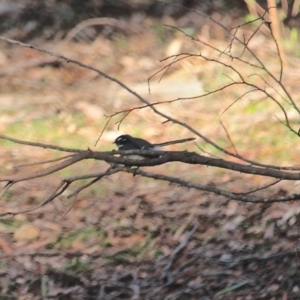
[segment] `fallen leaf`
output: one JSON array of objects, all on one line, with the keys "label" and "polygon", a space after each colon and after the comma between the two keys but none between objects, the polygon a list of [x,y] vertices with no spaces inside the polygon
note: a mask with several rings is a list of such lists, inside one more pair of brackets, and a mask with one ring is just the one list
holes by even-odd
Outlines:
[{"label": "fallen leaf", "polygon": [[23,224],[20,228],[15,231],[14,236],[14,240],[18,241],[18,242],[22,241],[26,241],[33,240],[38,238],[40,234],[40,230],[36,226],[26,223],[28,224]]}]

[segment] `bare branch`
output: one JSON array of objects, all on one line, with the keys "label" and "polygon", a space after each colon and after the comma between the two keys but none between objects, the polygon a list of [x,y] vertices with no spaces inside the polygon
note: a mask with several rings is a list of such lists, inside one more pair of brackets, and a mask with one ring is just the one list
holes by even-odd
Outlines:
[{"label": "bare branch", "polygon": [[[63,169],[72,165],[73,164],[86,159],[93,159],[105,161],[106,163],[121,164],[127,166],[135,166],[139,167],[144,166],[154,166],[176,161],[189,164],[213,166],[249,174],[254,174],[289,180],[300,180],[300,174],[280,171],[281,169],[283,170],[298,171],[299,167],[284,167],[269,165],[246,165],[210,157],[202,156],[194,152],[180,151],[164,151],[142,150],[116,151],[93,151],[89,150],[85,151],[81,151],[73,155],[69,158],[60,163],[50,167],[29,173],[27,172],[23,174],[0,176],[0,181],[6,181],[11,184],[22,181],[45,176]],[[154,157],[161,156],[158,158],[139,160],[135,160],[125,157],[132,154],[138,154],[150,157]],[[236,157],[240,157],[237,153]]]},{"label": "bare branch", "polygon": [[[123,170],[123,167],[114,165],[111,165],[106,171],[96,174],[96,176],[94,175],[92,176],[97,178],[95,178],[86,184],[82,186],[77,189],[71,194],[67,197],[69,198],[74,196],[78,197],[77,196],[81,191],[90,186],[101,179],[105,176],[111,175],[121,171]],[[87,178],[86,174],[85,176],[79,177],[75,177],[66,179],[67,181],[71,183],[76,180],[86,179]]]},{"label": "bare branch", "polygon": [[238,155],[238,152],[231,138],[229,133],[224,125],[222,121],[220,123],[225,132],[228,139],[235,152],[236,155]]},{"label": "bare branch", "polygon": [[67,182],[61,182],[59,186],[41,203],[35,207],[20,211],[12,212],[8,212],[1,214],[0,213],[0,218],[5,218],[14,216],[20,214],[31,212],[40,208],[51,202],[54,199],[60,195],[66,190],[69,185]]},{"label": "bare branch", "polygon": [[85,151],[87,152],[83,152],[76,154],[74,154],[71,158],[67,159],[60,163],[56,165],[37,171],[36,171],[29,173],[27,172],[22,174],[16,175],[0,176],[0,182],[7,181],[11,183],[14,183],[22,181],[45,176],[54,173],[67,167],[71,165],[89,157],[89,151]]},{"label": "bare branch", "polygon": [[69,158],[70,158],[74,155],[66,155],[68,156],[64,156],[59,158],[48,160],[37,162],[26,164],[25,164],[14,166],[15,169],[27,167],[36,165],[52,163],[53,162],[55,162]]},{"label": "bare branch", "polygon": [[248,195],[238,193],[234,193],[214,187],[210,185],[204,185],[184,180],[180,178],[173,177],[160,174],[156,174],[148,172],[143,171],[139,169],[135,170],[127,169],[123,171],[134,174],[139,175],[157,180],[164,181],[177,184],[180,186],[191,188],[214,193],[215,194],[223,196],[230,199],[244,202],[255,203],[265,203],[284,202],[291,201],[300,200],[300,194],[293,194],[285,196],[265,197],[256,197]]},{"label": "bare branch", "polygon": [[246,195],[248,194],[252,194],[262,190],[264,190],[272,186],[273,186],[282,181],[281,179],[278,179],[274,181],[269,184],[263,186],[249,191],[245,193],[242,193]]},{"label": "bare branch", "polygon": [[74,149],[57,146],[50,145],[48,144],[38,143],[27,141],[25,141],[17,139],[2,135],[0,135],[0,139],[2,139],[10,141],[15,143],[29,146],[42,148],[45,149],[51,149],[66,152],[78,153],[84,151],[82,150]]}]

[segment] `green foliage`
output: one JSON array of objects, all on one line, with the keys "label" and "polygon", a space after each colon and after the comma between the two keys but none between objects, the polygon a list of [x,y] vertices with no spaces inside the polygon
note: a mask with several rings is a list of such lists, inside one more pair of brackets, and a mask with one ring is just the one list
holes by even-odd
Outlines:
[{"label": "green foliage", "polygon": [[245,22],[250,22],[258,18],[257,17],[257,16],[252,15],[254,14],[248,13],[250,14],[246,14],[243,19]]},{"label": "green foliage", "polygon": [[155,22],[155,20],[152,24],[151,28],[154,32],[158,39],[159,43],[160,44],[164,44],[168,37],[170,31],[167,27],[162,25],[161,22]]},{"label": "green foliage", "polygon": [[60,237],[58,241],[48,246],[49,248],[56,249],[61,249],[68,248],[76,241],[84,243],[84,242],[88,241],[93,238],[100,238],[104,236],[104,234],[102,230],[101,229],[97,229],[93,227],[86,227],[86,228],[74,231],[69,235]]},{"label": "green foliage", "polygon": [[91,263],[88,261],[84,261],[83,259],[79,258],[74,258],[66,264],[65,269],[66,271],[70,271],[75,273],[78,274],[87,273],[91,271],[92,269]]},{"label": "green foliage", "polygon": [[240,288],[247,284],[251,283],[250,282],[249,280],[247,280],[243,281],[243,282],[232,285],[222,290],[215,294],[215,296],[219,296],[230,293],[231,292],[235,291],[235,290]]},{"label": "green foliage", "polygon": [[299,42],[299,36],[298,29],[294,28],[291,28],[290,33],[290,40],[294,42]]}]

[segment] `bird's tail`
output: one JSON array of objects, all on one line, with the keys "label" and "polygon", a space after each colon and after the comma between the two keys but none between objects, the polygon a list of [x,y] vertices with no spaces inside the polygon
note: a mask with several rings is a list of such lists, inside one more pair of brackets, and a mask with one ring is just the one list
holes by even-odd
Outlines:
[{"label": "bird's tail", "polygon": [[162,147],[174,144],[182,143],[195,140],[195,138],[186,138],[184,139],[175,140],[167,142],[166,142],[155,144],[155,146]]}]

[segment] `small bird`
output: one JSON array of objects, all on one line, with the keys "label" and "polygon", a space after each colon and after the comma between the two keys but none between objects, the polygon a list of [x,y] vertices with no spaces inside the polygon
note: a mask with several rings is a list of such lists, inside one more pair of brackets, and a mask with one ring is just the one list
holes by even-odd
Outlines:
[{"label": "small bird", "polygon": [[[174,144],[183,143],[189,141],[195,140],[195,138],[188,138],[176,140],[160,143],[153,144],[144,139],[133,137],[129,135],[121,135],[113,142],[118,146],[118,150],[154,150],[159,151],[161,147],[163,147]],[[136,154],[134,157],[130,157],[130,158],[135,159],[144,159],[148,157],[146,156],[138,156],[137,158]]]}]

